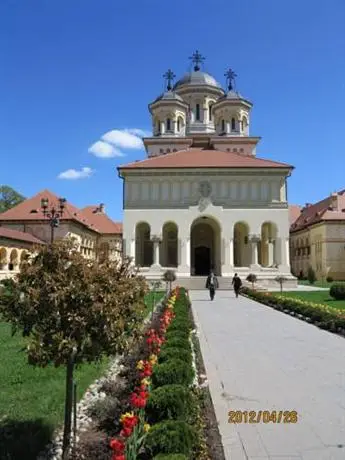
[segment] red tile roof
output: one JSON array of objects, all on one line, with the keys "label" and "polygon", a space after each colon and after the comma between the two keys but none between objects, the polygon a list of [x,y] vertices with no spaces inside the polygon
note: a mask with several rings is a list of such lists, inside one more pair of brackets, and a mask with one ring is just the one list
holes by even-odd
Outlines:
[{"label": "red tile roof", "polygon": [[32,235],[28,233],[23,232],[16,230],[3,227],[0,227],[0,238],[12,239],[18,241],[22,241],[31,243],[36,244],[46,244],[46,243]]},{"label": "red tile roof", "polygon": [[307,204],[301,211],[300,215],[297,219],[291,226],[290,231],[297,231],[319,222],[324,221],[345,221],[345,190],[343,190],[332,194],[326,198],[314,204]]},{"label": "red tile roof", "polygon": [[291,226],[296,220],[297,220],[301,213],[302,207],[303,206],[295,205],[289,205],[289,221]]},{"label": "red tile roof", "polygon": [[[54,205],[58,208],[58,196],[48,190],[43,190],[33,197],[26,200],[14,207],[0,214],[0,221],[29,221],[46,220],[41,209],[41,198],[48,198],[49,202],[49,206]],[[76,221],[85,226],[95,231],[97,231],[94,224],[88,221],[84,214],[82,214],[80,210],[70,203],[66,201],[63,215],[60,220],[71,220]]]},{"label": "red tile roof", "polygon": [[94,205],[92,206],[88,206],[82,209],[81,212],[87,219],[90,222],[94,224],[94,226],[98,229],[100,233],[105,234],[117,234],[122,235],[122,222],[116,222],[110,219],[103,211],[99,211],[99,205]]},{"label": "red tile roof", "polygon": [[119,166],[117,170],[148,168],[236,168],[294,168],[287,164],[245,155],[237,153],[195,148],[191,148],[175,152],[150,158]]}]

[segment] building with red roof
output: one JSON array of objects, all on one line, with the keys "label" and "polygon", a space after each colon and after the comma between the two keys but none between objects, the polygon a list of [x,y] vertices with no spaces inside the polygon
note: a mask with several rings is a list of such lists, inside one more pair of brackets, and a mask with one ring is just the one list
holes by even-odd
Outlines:
[{"label": "building with red roof", "polygon": [[159,277],[168,267],[175,270],[180,281],[188,283],[191,277],[205,277],[212,269],[219,277],[230,278],[236,272],[245,277],[250,273],[255,273],[262,285],[269,286],[278,275],[284,275],[291,285],[296,285],[296,279],[291,274],[289,254],[289,238],[290,214],[287,195],[287,180],[294,167],[284,162],[257,156],[256,149],[261,137],[250,135],[250,120],[252,103],[235,89],[235,74],[230,68],[226,73],[226,89],[211,75],[202,69],[203,57],[196,51],[191,58],[195,67],[174,83],[175,74],[169,69],[165,75],[167,89],[149,105],[152,122],[152,136],[143,139],[148,158],[119,166],[117,171],[124,182],[124,216],[123,227],[124,251],[150,280]]}]

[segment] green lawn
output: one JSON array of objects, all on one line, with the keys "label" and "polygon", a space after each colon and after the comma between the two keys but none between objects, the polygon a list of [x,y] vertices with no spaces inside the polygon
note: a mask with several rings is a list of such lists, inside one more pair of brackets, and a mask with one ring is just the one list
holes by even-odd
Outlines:
[{"label": "green lawn", "polygon": [[[303,300],[321,304],[328,305],[327,306],[339,309],[345,309],[345,300],[339,301],[341,300],[335,300],[329,295],[329,291],[310,291],[298,292],[292,291],[282,293],[283,296],[291,298],[297,298]],[[273,292],[270,294],[277,295],[282,295],[278,292]]]},{"label": "green lawn", "polygon": [[[14,460],[22,458],[29,460],[35,460],[38,453],[50,439],[52,431],[56,426],[63,422],[65,390],[65,367],[55,368],[51,366],[44,368],[38,368],[28,365],[26,354],[22,350],[25,345],[25,341],[19,333],[12,338],[10,326],[6,323],[0,321],[0,460]],[[104,359],[100,364],[84,364],[76,369],[75,376],[77,383],[78,398],[79,400],[90,384],[104,373],[110,360]],[[144,300],[147,306],[146,316],[152,309],[153,294],[151,291]],[[159,291],[156,295],[155,302],[162,298],[165,292]]]}]

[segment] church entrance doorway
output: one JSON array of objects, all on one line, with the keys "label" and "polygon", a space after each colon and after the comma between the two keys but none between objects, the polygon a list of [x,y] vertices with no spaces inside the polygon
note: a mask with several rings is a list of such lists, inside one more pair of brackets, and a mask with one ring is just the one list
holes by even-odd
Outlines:
[{"label": "church entrance doorway", "polygon": [[219,277],[221,274],[221,256],[220,251],[221,247],[220,240],[220,226],[215,220],[204,215],[203,217],[196,219],[191,226],[191,275],[198,276],[207,276],[212,269]]},{"label": "church entrance doorway", "polygon": [[194,254],[195,268],[195,275],[198,276],[206,276],[209,274],[211,267],[211,259],[210,248],[205,246],[200,246],[195,248]]}]

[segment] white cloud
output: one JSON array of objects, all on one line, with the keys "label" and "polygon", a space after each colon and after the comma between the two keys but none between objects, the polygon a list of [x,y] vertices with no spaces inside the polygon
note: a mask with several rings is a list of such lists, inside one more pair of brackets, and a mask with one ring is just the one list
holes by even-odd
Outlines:
[{"label": "white cloud", "polygon": [[114,146],[109,144],[109,143],[102,141],[98,141],[89,147],[88,152],[96,156],[101,158],[105,158],[120,157],[125,156],[124,153]]},{"label": "white cloud", "polygon": [[127,149],[142,149],[143,145],[142,141],[140,137],[125,130],[112,130],[102,135],[101,139],[106,142],[114,145],[117,147]]},{"label": "white cloud", "polygon": [[59,174],[58,177],[60,179],[67,179],[72,180],[76,179],[89,178],[92,174],[94,171],[89,167],[84,167],[80,170],[73,169],[69,169]]}]

